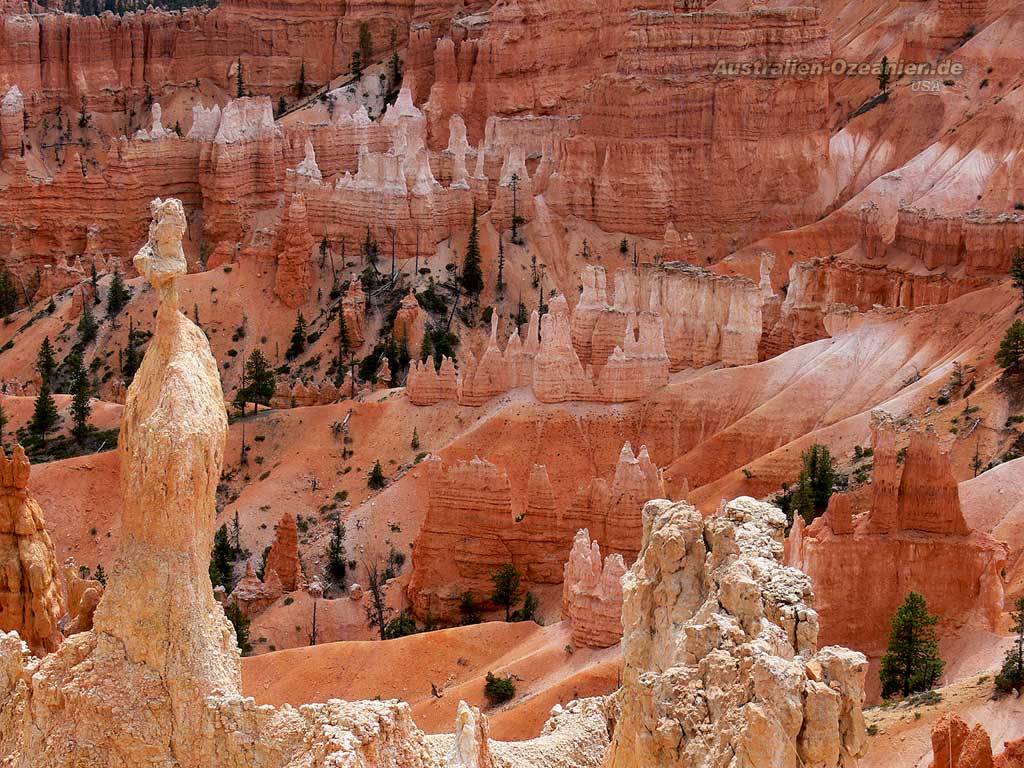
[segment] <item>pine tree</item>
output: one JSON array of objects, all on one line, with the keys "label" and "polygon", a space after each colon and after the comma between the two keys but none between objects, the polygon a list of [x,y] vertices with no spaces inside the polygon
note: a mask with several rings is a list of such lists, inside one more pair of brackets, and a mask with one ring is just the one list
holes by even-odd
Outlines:
[{"label": "pine tree", "polygon": [[245,96],[245,92],[243,76],[243,69],[240,57],[237,59],[236,86],[236,98],[242,98]]},{"label": "pine tree", "polygon": [[9,419],[3,406],[2,402],[0,402],[0,446],[2,446],[4,442],[4,438],[6,427],[9,421]]},{"label": "pine tree", "polygon": [[352,52],[350,67],[351,74],[354,79],[358,80],[362,78],[363,70],[363,60],[359,49]]},{"label": "pine tree", "polygon": [[17,309],[18,298],[13,276],[7,268],[3,268],[0,272],[0,314],[5,318]]},{"label": "pine tree", "polygon": [[1016,320],[1008,329],[995,358],[997,363],[1011,373],[1019,372],[1024,364],[1024,321]]},{"label": "pine tree", "polygon": [[1023,301],[1024,299],[1024,247],[1018,246],[1015,250],[1010,271],[1013,286],[1021,291]]},{"label": "pine tree", "polygon": [[48,336],[45,336],[37,354],[36,369],[43,381],[48,382],[52,384],[54,374],[56,370],[56,364],[52,345]]},{"label": "pine tree", "polygon": [[246,388],[246,400],[254,404],[254,412],[258,412],[258,405],[263,404],[269,406],[269,402],[274,393],[276,385],[276,376],[265,356],[260,349],[255,349],[246,363],[246,376],[249,382]]},{"label": "pine tree", "polygon": [[880,675],[883,698],[889,698],[895,695],[907,696],[930,688],[937,682],[945,665],[939,656],[939,642],[936,628],[938,616],[929,614],[926,601],[919,593],[911,592],[893,618],[887,651],[882,660]]},{"label": "pine tree", "polygon": [[504,252],[503,239],[499,238],[498,267],[496,286],[496,292],[499,299],[504,297],[505,289],[505,285],[503,275],[504,264],[505,260]]},{"label": "pine tree", "polygon": [[97,564],[93,577],[97,581],[99,581],[102,585],[106,586],[107,580],[106,572],[101,564]]},{"label": "pine tree", "polygon": [[373,46],[371,33],[368,23],[364,21],[359,24],[359,35],[358,42],[361,59],[364,65],[371,62],[373,54]]},{"label": "pine tree", "polygon": [[233,552],[229,538],[226,523],[215,532],[213,548],[211,554],[209,570],[212,586],[229,586],[232,567]]},{"label": "pine tree", "polygon": [[51,392],[49,379],[43,378],[39,393],[35,401],[33,417],[29,425],[29,432],[44,442],[48,433],[52,431],[57,424],[59,419],[58,411]]},{"label": "pine tree", "polygon": [[237,645],[242,656],[249,656],[252,652],[252,647],[250,639],[250,620],[245,617],[237,603],[231,603],[225,610],[225,614],[235,630],[236,640]]},{"label": "pine tree", "polygon": [[505,608],[505,622],[511,621],[511,609],[516,600],[516,594],[520,588],[521,576],[514,564],[508,563],[501,566],[491,577],[494,585],[494,590],[492,594],[492,601],[496,604]]},{"label": "pine tree", "polygon": [[835,485],[838,479],[833,459],[827,446],[815,443],[802,454],[803,467],[793,501],[794,509],[804,517],[805,523],[809,524],[826,510]]},{"label": "pine tree", "polygon": [[115,270],[108,293],[107,304],[107,312],[108,316],[115,316],[124,308],[131,296],[130,292],[124,282],[119,270]]},{"label": "pine tree", "polygon": [[138,337],[138,333],[134,327],[132,318],[129,316],[128,342],[128,346],[122,358],[121,369],[122,377],[126,386],[131,384],[137,371],[141,364],[143,356],[143,353],[139,346]]},{"label": "pine tree", "polygon": [[236,508],[232,524],[231,533],[231,541],[233,552],[235,557],[241,556],[243,552],[240,539],[241,531],[239,513]]},{"label": "pine tree", "polygon": [[80,357],[76,355],[72,359],[71,366],[72,370],[71,391],[73,398],[71,406],[71,411],[74,424],[72,433],[78,443],[83,444],[91,430],[88,420],[91,412],[91,389],[87,372]]},{"label": "pine tree", "polygon": [[383,473],[383,470],[379,460],[376,460],[373,468],[368,479],[368,486],[370,489],[377,490],[383,489],[386,485],[386,479]]},{"label": "pine tree", "polygon": [[99,287],[99,279],[97,270],[94,261],[90,266],[90,280],[93,291],[93,305],[99,305],[101,301]]},{"label": "pine tree", "polygon": [[879,91],[884,92],[886,91],[891,80],[892,70],[887,57],[883,56],[881,63],[881,67],[878,76]]},{"label": "pine tree", "polygon": [[345,528],[339,517],[334,525],[326,554],[328,563],[327,568],[329,577],[336,583],[342,583],[345,577],[347,568],[346,550],[344,544]]},{"label": "pine tree", "polygon": [[1004,658],[1004,663],[1000,672],[995,681],[997,689],[1005,691],[1014,689],[1019,692],[1024,690],[1024,597],[1019,597],[1015,603],[1016,610],[1010,613],[1012,624],[1013,641]]},{"label": "pine tree", "polygon": [[306,92],[307,86],[306,81],[304,59],[300,64],[300,71],[297,86],[298,96],[300,99],[304,97]]},{"label": "pine tree", "polygon": [[475,297],[479,295],[484,286],[479,245],[478,217],[476,205],[474,203],[472,221],[466,253],[464,259],[461,280],[464,288],[468,294]]},{"label": "pine tree", "polygon": [[293,359],[299,355],[306,349],[307,339],[307,329],[306,320],[300,310],[297,317],[296,323],[293,329],[290,341],[290,345],[286,353],[286,359]]},{"label": "pine tree", "polygon": [[417,429],[415,426],[414,429],[411,441],[410,446],[412,450],[418,450],[420,447],[420,440]]},{"label": "pine tree", "polygon": [[77,332],[80,344],[84,346],[93,342],[96,338],[98,331],[98,324],[93,316],[91,308],[89,304],[85,302],[82,315],[77,325]]}]

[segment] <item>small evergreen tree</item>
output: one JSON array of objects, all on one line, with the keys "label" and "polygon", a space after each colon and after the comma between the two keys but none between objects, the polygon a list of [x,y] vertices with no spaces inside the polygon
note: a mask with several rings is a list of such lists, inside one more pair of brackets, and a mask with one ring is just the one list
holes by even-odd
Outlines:
[{"label": "small evergreen tree", "polygon": [[469,295],[475,297],[479,295],[484,286],[479,243],[478,217],[476,205],[474,203],[472,221],[466,253],[464,259],[461,279],[463,287]]},{"label": "small evergreen tree", "polygon": [[516,611],[513,616],[513,620],[517,622],[532,621],[536,621],[537,617],[536,615],[539,608],[539,600],[533,593],[529,591],[525,594],[522,607]]},{"label": "small evergreen tree", "polygon": [[805,523],[809,524],[817,517],[824,513],[839,477],[835,468],[833,457],[826,446],[816,443],[801,455],[803,466],[793,500],[793,509],[804,517]]},{"label": "small evergreen tree", "polygon": [[418,631],[414,618],[403,611],[386,624],[384,632],[384,639],[394,639],[411,635],[416,634]]},{"label": "small evergreen tree", "polygon": [[1013,286],[1021,291],[1022,299],[1024,301],[1024,247],[1018,246],[1015,250],[1010,271]]},{"label": "small evergreen tree", "polygon": [[45,443],[47,434],[55,428],[60,418],[51,392],[49,379],[43,378],[39,393],[35,401],[33,416],[29,425],[29,432]]},{"label": "small evergreen tree", "polygon": [[884,92],[886,91],[891,80],[892,70],[887,57],[883,56],[878,76],[879,91]]},{"label": "small evergreen tree", "polygon": [[1016,690],[1018,693],[1024,691],[1024,596],[1015,601],[1016,610],[1010,613],[1012,624],[1013,642],[1005,654],[1004,663],[1000,672],[995,681],[996,688],[1001,691]]},{"label": "small evergreen tree", "polygon": [[368,479],[368,486],[370,489],[377,490],[383,489],[386,485],[386,479],[383,473],[383,470],[379,460],[376,460]]},{"label": "small evergreen tree", "polygon": [[279,117],[283,115],[287,110],[287,104],[284,96],[283,95],[279,97],[279,99],[277,106],[277,116]]},{"label": "small evergreen tree", "polygon": [[296,88],[300,99],[304,97],[306,93],[307,87],[304,60],[300,64],[300,69],[299,76]]},{"label": "small evergreen tree", "polygon": [[505,608],[505,622],[511,621],[512,607],[515,603],[521,580],[521,575],[513,563],[508,563],[501,566],[491,577],[494,585],[494,590],[492,594],[492,602]]},{"label": "small evergreen tree", "polygon": [[236,508],[233,520],[230,534],[230,541],[232,545],[233,555],[235,558],[242,556],[243,552],[240,539],[241,533],[240,520],[239,513]]},{"label": "small evergreen tree", "polygon": [[82,314],[77,325],[77,331],[79,342],[83,347],[91,343],[96,339],[98,331],[98,324],[95,319],[89,304],[85,303]]},{"label": "small evergreen tree", "polygon": [[18,297],[12,273],[5,266],[0,273],[0,314],[5,318],[17,309]]},{"label": "small evergreen tree", "polygon": [[461,596],[459,610],[462,617],[461,623],[463,626],[477,624],[481,622],[481,608],[474,595],[471,591],[466,591]]},{"label": "small evergreen tree", "polygon": [[107,302],[107,314],[112,317],[118,314],[128,302],[131,296],[130,292],[124,282],[119,270],[115,270],[108,293]]},{"label": "small evergreen tree", "polygon": [[1024,366],[1024,322],[1016,320],[1009,328],[1001,343],[995,359],[997,363],[1011,373],[1019,372]]},{"label": "small evergreen tree", "polygon": [[128,342],[128,346],[122,357],[121,371],[123,379],[126,385],[130,385],[141,364],[143,357],[143,353],[139,344],[138,333],[134,327],[132,319],[129,317]]},{"label": "small evergreen tree", "polygon": [[417,429],[415,426],[414,429],[411,440],[410,446],[412,450],[418,450],[420,447],[420,440]]},{"label": "small evergreen tree", "polygon": [[939,678],[945,665],[939,655],[939,642],[936,628],[938,616],[929,614],[926,600],[917,592],[910,592],[905,601],[893,617],[887,651],[882,660],[880,675],[883,698],[889,698],[895,695],[905,696],[931,688]]},{"label": "small evergreen tree", "polygon": [[236,77],[236,98],[243,98],[245,94],[242,63],[240,57],[238,57],[236,62],[237,66]]},{"label": "small evergreen tree", "polygon": [[1010,619],[1013,623],[1014,641],[1007,653],[999,673],[995,678],[995,686],[997,690],[1004,691],[1015,690],[1019,693],[1024,690],[1024,597],[1018,597],[1016,604],[1017,610],[1010,611]]},{"label": "small evergreen tree", "polygon": [[297,317],[296,323],[293,329],[288,350],[286,352],[286,358],[293,359],[299,355],[306,349],[307,339],[307,327],[306,320],[300,310]]},{"label": "small evergreen tree", "polygon": [[242,656],[249,656],[252,652],[252,647],[250,639],[250,620],[245,617],[237,603],[231,603],[225,610],[225,614],[235,630],[236,640],[237,645]]},{"label": "small evergreen tree", "polygon": [[363,61],[362,56],[359,50],[354,50],[351,57],[350,69],[352,77],[358,80],[362,78],[363,72]]},{"label": "small evergreen tree", "polygon": [[623,237],[619,245],[620,254],[624,256],[628,255],[629,249],[629,244],[627,238]]},{"label": "small evergreen tree", "polygon": [[6,427],[9,421],[5,408],[3,406],[2,402],[0,402],[0,446],[2,446],[4,442],[4,438]]},{"label": "small evergreen tree", "polygon": [[254,412],[258,412],[258,405],[263,404],[269,406],[269,402],[274,393],[276,386],[276,375],[260,349],[255,349],[250,356],[246,364],[246,376],[248,383],[245,389],[245,399],[254,404]]},{"label": "small evergreen tree", "polygon": [[499,299],[504,297],[505,289],[505,284],[503,274],[505,259],[503,241],[499,236],[498,271],[496,285],[496,292]]},{"label": "small evergreen tree", "polygon": [[232,568],[233,550],[231,546],[226,523],[216,530],[209,568],[211,582],[214,587],[219,586],[229,587]]},{"label": "small evergreen tree", "polygon": [[48,336],[45,336],[37,354],[36,369],[43,381],[52,383],[54,374],[57,368],[52,345]]},{"label": "small evergreen tree", "polygon": [[485,679],[484,693],[492,707],[513,699],[516,692],[515,684],[510,677],[495,677],[492,672],[487,672]]},{"label": "small evergreen tree", "polygon": [[79,444],[83,444],[91,430],[88,422],[91,411],[91,389],[87,372],[80,357],[75,355],[71,364],[72,369],[71,392],[73,396],[71,411],[74,424],[72,434]]},{"label": "small evergreen tree", "polygon": [[93,578],[97,581],[99,581],[102,585],[106,586],[107,582],[107,577],[104,569],[103,568],[102,564],[97,564]]},{"label": "small evergreen tree", "polygon": [[334,525],[326,553],[328,562],[327,569],[329,577],[336,583],[343,583],[346,575],[347,565],[346,552],[344,544],[345,528],[339,517]]},{"label": "small evergreen tree", "polygon": [[373,54],[373,44],[370,29],[368,23],[364,21],[359,24],[359,35],[358,39],[359,51],[363,64],[370,64]]}]

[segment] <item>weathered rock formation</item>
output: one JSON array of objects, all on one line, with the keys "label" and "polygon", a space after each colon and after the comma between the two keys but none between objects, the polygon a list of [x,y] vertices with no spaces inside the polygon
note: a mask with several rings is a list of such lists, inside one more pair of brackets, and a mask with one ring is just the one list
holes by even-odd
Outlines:
[{"label": "weathered rock formation", "polygon": [[366,299],[362,284],[359,280],[353,280],[349,285],[342,298],[341,305],[341,310],[344,314],[348,344],[351,349],[356,350],[365,342]]},{"label": "weathered rock formation", "polygon": [[786,519],[778,509],[745,497],[727,503],[708,520],[686,503],[653,500],[644,507],[644,542],[638,560],[624,578],[623,687],[617,695],[620,708],[605,768],[687,767],[722,768],[741,765],[759,768],[787,765],[852,768],[868,744],[862,709],[867,661],[862,654],[839,647],[817,648],[818,624],[808,577],[781,564]]},{"label": "weathered rock formation", "polygon": [[306,585],[306,580],[299,557],[298,546],[298,530],[295,516],[287,511],[281,518],[276,528],[275,537],[268,555],[264,574],[276,573],[284,590],[289,592],[303,589]]},{"label": "weathered rock formation", "polygon": [[719,276],[697,267],[677,264],[643,265],[641,271],[618,270],[611,300],[604,268],[587,265],[582,274],[582,294],[571,314],[564,296],[553,296],[538,329],[534,312],[524,340],[515,327],[503,351],[497,339],[497,315],[492,316],[491,336],[479,360],[467,349],[458,367],[436,371],[431,363],[412,363],[407,383],[407,395],[415,405],[429,405],[449,398],[465,405],[479,405],[513,388],[529,385],[538,401],[552,403],[574,400],[613,403],[639,400],[667,384],[670,371],[713,364],[740,365],[756,362],[761,334],[761,294],[751,280]]},{"label": "weathered rock formation", "polygon": [[285,591],[276,570],[265,570],[264,579],[260,579],[253,567],[251,562],[247,562],[245,575],[235,586],[228,598],[229,602],[238,606],[244,616],[251,618],[260,613],[275,602]]},{"label": "weathered rock formation", "polygon": [[93,629],[94,615],[104,592],[104,586],[100,581],[81,577],[73,559],[69,559],[64,566],[64,577],[67,596],[67,618],[63,631],[65,636],[69,637],[80,632],[87,631]]},{"label": "weathered rock formation", "polygon": [[[834,495],[827,513],[794,536],[789,548],[789,564],[806,572],[814,585],[823,638],[829,642],[842,642],[872,655],[883,652],[892,616],[911,590],[922,594],[945,629],[972,620],[996,628],[1003,608],[1002,572],[1007,558],[1006,546],[987,535],[967,528],[948,457],[940,453],[936,437],[922,432],[912,432],[902,468],[897,457],[897,433],[888,418],[876,418],[873,427],[874,466],[869,511],[856,517],[849,497]],[[874,587],[853,604],[849,599],[850,585],[870,580]]]},{"label": "weathered rock formation", "polygon": [[622,636],[622,590],[621,579],[627,570],[621,555],[613,554],[602,560],[598,541],[590,541],[589,531],[583,529],[577,533],[564,569],[562,618],[570,622],[573,643],[579,647],[605,648],[617,644]]},{"label": "weathered rock formation", "polygon": [[35,654],[40,655],[57,650],[62,638],[59,624],[65,610],[54,546],[46,529],[42,509],[27,491],[31,467],[21,445],[16,445],[10,459],[0,449],[0,631],[16,631]]},{"label": "weathered rock formation", "polygon": [[933,727],[931,737],[933,760],[928,768],[1024,768],[1024,739],[1004,743],[1004,750],[994,757],[990,737],[985,728],[979,723],[971,729],[956,712],[951,711],[944,714]]},{"label": "weathered rock formation", "polygon": [[295,193],[288,202],[281,224],[276,246],[278,263],[275,279],[275,293],[284,304],[291,308],[300,307],[308,301],[314,278],[313,272],[312,253],[314,242],[307,225],[305,200],[300,193]]},{"label": "weathered rock formation", "polygon": [[[161,294],[155,334],[127,396],[119,442],[123,498],[121,549],[92,629],[72,636],[42,661],[32,658],[18,634],[0,632],[0,761],[15,768],[104,768],[149,765],[182,768],[278,768],[283,764],[439,768],[444,763],[439,746],[428,741],[412,722],[408,705],[397,701],[315,704],[300,709],[260,707],[240,696],[240,670],[234,633],[211,592],[208,571],[215,521],[215,493],[221,473],[227,418],[216,365],[204,333],[178,310],[175,278],[186,271],[180,244],[186,221],[179,201],[154,202],[150,240],[137,255],[136,264]],[[608,729],[597,702],[578,702],[554,715],[542,737],[525,748],[528,753],[574,755],[568,766],[598,768]]]},{"label": "weathered rock formation", "polygon": [[663,477],[642,446],[638,458],[626,442],[611,482],[599,477],[577,489],[570,499],[556,498],[545,466],[533,465],[527,482],[525,498],[514,497],[507,470],[479,458],[445,467],[439,456],[430,458],[430,479],[425,520],[413,548],[413,574],[407,591],[417,615],[454,616],[463,593],[470,590],[479,600],[493,593],[491,577],[502,565],[511,562],[522,572],[524,590],[539,584],[557,584],[563,582],[565,557],[581,528],[587,528],[605,544],[607,551],[631,563],[638,552],[642,527],[640,509],[646,500],[664,495]]}]

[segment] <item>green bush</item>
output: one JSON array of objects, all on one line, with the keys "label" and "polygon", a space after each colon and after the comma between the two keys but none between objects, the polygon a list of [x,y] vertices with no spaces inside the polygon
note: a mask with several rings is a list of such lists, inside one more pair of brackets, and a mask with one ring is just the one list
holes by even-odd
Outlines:
[{"label": "green bush", "polygon": [[484,688],[484,693],[491,706],[497,706],[514,698],[516,691],[515,685],[510,677],[499,678],[488,672],[486,676],[486,680]]}]

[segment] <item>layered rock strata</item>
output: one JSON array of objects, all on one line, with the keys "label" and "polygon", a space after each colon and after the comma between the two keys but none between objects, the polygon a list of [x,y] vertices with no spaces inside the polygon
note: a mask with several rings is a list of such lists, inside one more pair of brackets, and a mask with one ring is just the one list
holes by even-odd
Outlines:
[{"label": "layered rock strata", "polygon": [[42,655],[56,650],[62,639],[60,623],[65,611],[60,575],[52,542],[46,528],[42,510],[37,502],[29,495],[28,486],[31,469],[29,461],[21,445],[16,445],[10,459],[0,450],[0,631],[16,631],[36,655]]},{"label": "layered rock strata", "polygon": [[776,508],[745,497],[727,503],[709,520],[688,504],[657,500],[644,506],[644,540],[639,558],[624,578],[623,686],[618,693],[619,712],[605,764],[607,768],[685,767],[720,768],[742,765],[760,768],[785,765],[852,768],[867,748],[867,734],[861,710],[867,661],[862,654],[839,647],[817,648],[818,627],[809,578],[782,563],[785,516]]},{"label": "layered rock strata", "polygon": [[622,637],[622,590],[621,579],[627,570],[621,555],[613,554],[602,560],[599,542],[590,540],[589,532],[584,528],[577,533],[564,569],[562,618],[570,622],[572,641],[577,647],[605,648],[617,644]]},{"label": "layered rock strata", "polygon": [[[855,517],[851,500],[841,494],[833,497],[828,512],[805,529],[791,542],[788,563],[805,571],[814,583],[823,636],[828,642],[842,642],[874,655],[884,650],[892,616],[911,590],[923,595],[945,629],[973,619],[983,626],[997,627],[1003,608],[1002,572],[1008,555],[1004,544],[966,526],[948,456],[941,454],[935,436],[913,431],[902,466],[898,460],[897,436],[890,419],[875,420],[873,443],[874,466],[869,510]],[[850,586],[868,578],[875,586],[854,605],[848,600]]]},{"label": "layered rock strata", "polygon": [[425,520],[413,548],[413,575],[407,591],[417,615],[455,616],[462,595],[469,590],[479,600],[493,593],[492,574],[507,562],[515,565],[522,575],[524,590],[540,584],[557,584],[563,582],[565,557],[581,528],[587,528],[604,543],[608,551],[631,563],[638,551],[642,526],[640,510],[646,499],[664,495],[663,477],[642,446],[637,458],[628,442],[623,448],[612,480],[597,478],[577,489],[569,499],[555,495],[545,466],[534,464],[527,479],[525,498],[515,498],[507,470],[479,458],[446,466],[438,456],[430,459],[430,479]]},{"label": "layered rock strata", "polygon": [[276,528],[275,537],[268,554],[264,574],[276,573],[284,590],[289,592],[303,589],[306,585],[306,580],[299,557],[298,544],[298,531],[296,518],[292,513],[286,512],[281,518]]}]

